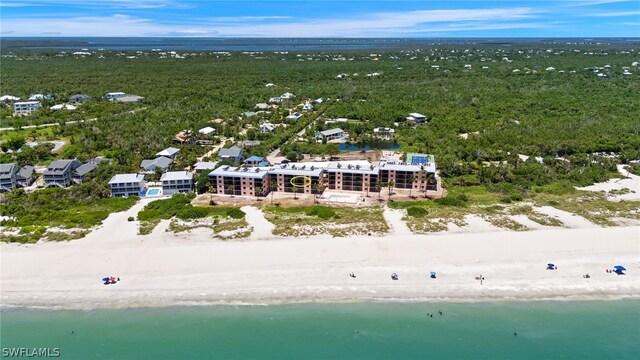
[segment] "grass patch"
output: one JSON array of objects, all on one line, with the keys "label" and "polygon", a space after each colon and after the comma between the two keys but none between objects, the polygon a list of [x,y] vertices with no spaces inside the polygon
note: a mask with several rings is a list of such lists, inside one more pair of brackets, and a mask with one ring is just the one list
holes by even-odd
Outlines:
[{"label": "grass patch", "polygon": [[380,207],[358,208],[334,208],[323,206],[299,207],[279,207],[271,206],[264,209],[265,218],[275,225],[274,234],[284,236],[305,236],[323,234],[329,234],[337,237],[361,234],[384,234],[390,229],[383,216],[383,212]]}]

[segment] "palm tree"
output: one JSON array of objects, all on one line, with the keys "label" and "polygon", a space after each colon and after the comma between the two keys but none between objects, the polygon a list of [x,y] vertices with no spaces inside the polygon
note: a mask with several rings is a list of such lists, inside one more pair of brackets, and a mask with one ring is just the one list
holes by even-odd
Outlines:
[{"label": "palm tree", "polygon": [[395,183],[396,184],[394,180],[390,180],[388,184],[388,192],[389,190],[388,197],[389,201],[391,200],[392,190],[393,187],[395,187]]},{"label": "palm tree", "polygon": [[413,175],[409,175],[407,179],[408,182],[410,187],[409,190],[409,196],[411,199],[411,194],[413,186],[414,180],[415,182],[415,177]]},{"label": "palm tree", "polygon": [[319,194],[322,194],[326,188],[326,186],[320,183],[317,183],[313,185],[313,186],[316,191],[316,192],[314,195],[314,203],[316,202],[318,193]]},{"label": "palm tree", "polygon": [[207,188],[207,189],[210,194],[210,202],[213,201],[213,193],[217,192],[216,191],[216,187],[214,185],[210,184],[209,184]]},{"label": "palm tree", "polygon": [[427,173],[424,168],[424,165],[421,165],[420,168],[419,178],[421,183],[424,182],[424,190],[425,196],[426,198],[427,178]]},{"label": "palm tree", "polygon": [[259,200],[259,195],[261,195],[263,191],[263,188],[261,187],[257,187],[255,188],[256,200]]},{"label": "palm tree", "polygon": [[380,179],[377,179],[376,182],[376,188],[379,194],[379,201],[381,198],[381,193],[382,183]]},{"label": "palm tree", "polygon": [[274,192],[278,190],[278,186],[277,182],[273,181],[275,182],[270,182],[271,201],[271,204],[273,204],[273,196]]},{"label": "palm tree", "polygon": [[293,186],[295,187],[292,188],[292,192],[294,193],[294,199],[297,199],[296,195],[298,191],[298,187]]},{"label": "palm tree", "polygon": [[227,190],[228,194],[229,192],[232,198],[235,194],[234,192],[235,190],[235,186],[233,185],[229,185],[226,190]]}]

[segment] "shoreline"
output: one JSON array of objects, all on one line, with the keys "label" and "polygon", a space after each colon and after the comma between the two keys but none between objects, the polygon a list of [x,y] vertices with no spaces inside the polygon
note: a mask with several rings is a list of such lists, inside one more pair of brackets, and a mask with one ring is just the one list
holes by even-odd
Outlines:
[{"label": "shoreline", "polygon": [[[267,240],[247,240],[224,241],[212,239],[209,232],[196,230],[184,235],[157,231],[145,236],[136,235],[135,223],[121,224],[116,229],[107,221],[103,227],[83,239],[70,242],[29,245],[1,244],[2,267],[0,308],[88,309],[215,305],[270,305],[304,303],[413,302],[471,302],[565,300],[611,300],[640,297],[640,275],[638,271],[639,227],[554,228],[524,232],[505,231],[487,232],[452,232],[428,235],[389,234],[384,236],[357,236],[346,238],[323,236],[300,238],[271,237]],[[621,276],[604,272],[618,263],[628,268],[627,275]],[[120,276],[122,281],[113,285],[103,285],[99,280],[106,275]],[[558,270],[545,270],[547,262],[556,263]],[[482,285],[473,278],[481,273],[485,279]],[[394,271],[401,277],[397,282],[389,278]],[[437,271],[437,279],[430,279],[428,273]],[[356,272],[356,280],[349,277],[349,272]],[[581,278],[584,273],[590,273],[591,279]]]}]

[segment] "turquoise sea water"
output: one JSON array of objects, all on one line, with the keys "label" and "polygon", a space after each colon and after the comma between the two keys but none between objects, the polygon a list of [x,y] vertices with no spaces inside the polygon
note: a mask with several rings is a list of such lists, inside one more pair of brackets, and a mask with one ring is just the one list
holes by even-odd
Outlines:
[{"label": "turquoise sea water", "polygon": [[266,306],[213,306],[118,310],[58,311],[15,309],[1,311],[2,347],[41,347],[60,348],[61,359],[536,359],[640,359],[640,299],[619,301],[564,302],[504,302],[464,304],[422,303],[313,304]]}]

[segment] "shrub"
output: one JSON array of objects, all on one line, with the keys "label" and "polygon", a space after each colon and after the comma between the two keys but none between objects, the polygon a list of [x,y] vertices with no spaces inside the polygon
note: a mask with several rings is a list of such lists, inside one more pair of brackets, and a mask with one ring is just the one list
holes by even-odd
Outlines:
[{"label": "shrub", "polygon": [[134,217],[133,216],[129,216],[127,220],[130,222],[134,221]]},{"label": "shrub", "polygon": [[513,201],[521,201],[523,200],[522,195],[518,193],[513,193],[515,194],[511,194],[510,199]]},{"label": "shrub", "polygon": [[176,217],[183,220],[195,219],[199,219],[208,216],[210,212],[209,209],[201,207],[195,207],[191,205],[188,205],[183,208],[177,212]]},{"label": "shrub", "polygon": [[428,213],[426,209],[422,207],[413,206],[408,208],[407,209],[407,215],[418,218],[416,217],[423,217]]},{"label": "shrub", "polygon": [[462,193],[463,194],[451,195],[441,198],[435,200],[433,201],[439,205],[446,206],[464,207],[469,200],[468,196],[466,194]]},{"label": "shrub", "polygon": [[329,207],[321,206],[312,206],[305,209],[305,214],[308,216],[316,216],[322,219],[329,219],[336,216],[336,214],[335,210]]},{"label": "shrub", "polygon": [[234,219],[240,219],[244,218],[245,214],[242,210],[235,208],[227,210],[226,215]]}]

